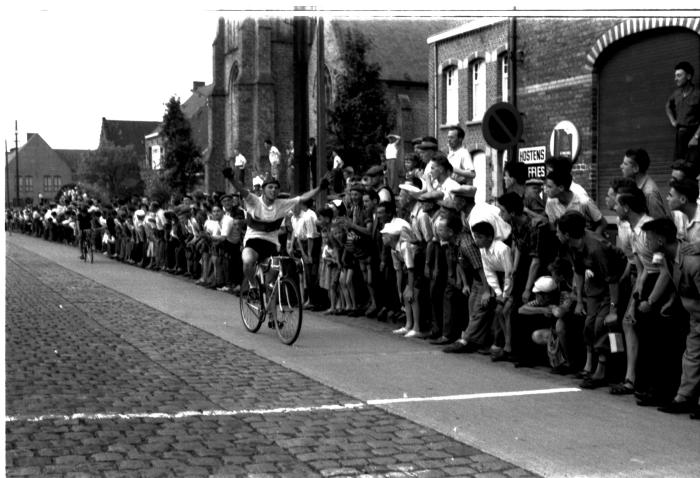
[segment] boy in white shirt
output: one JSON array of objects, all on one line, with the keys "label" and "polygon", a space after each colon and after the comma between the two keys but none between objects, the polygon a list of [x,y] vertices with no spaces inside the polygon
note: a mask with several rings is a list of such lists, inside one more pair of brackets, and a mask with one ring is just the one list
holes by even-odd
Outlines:
[{"label": "boy in white shirt", "polygon": [[[471,228],[475,243],[479,248],[482,260],[483,268],[491,294],[495,301],[495,309],[494,313],[495,327],[494,345],[491,347],[492,361],[509,360],[512,356],[511,337],[510,311],[512,304],[512,285],[513,265],[511,250],[503,241],[494,238],[495,234],[493,226],[488,222],[475,223]],[[503,345],[499,345],[502,341]]]}]

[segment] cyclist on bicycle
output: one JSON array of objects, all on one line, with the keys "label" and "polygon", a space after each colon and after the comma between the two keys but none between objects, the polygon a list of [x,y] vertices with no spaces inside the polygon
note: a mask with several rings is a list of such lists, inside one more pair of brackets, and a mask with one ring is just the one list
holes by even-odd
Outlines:
[{"label": "cyclist on bicycle", "polygon": [[242,259],[244,278],[247,279],[243,283],[244,287],[253,283],[256,264],[279,253],[280,246],[278,232],[285,217],[297,204],[309,200],[328,187],[328,178],[324,177],[319,186],[297,197],[286,199],[277,198],[280,192],[280,184],[278,180],[271,176],[264,180],[262,187],[262,196],[259,197],[247,190],[238,177],[230,167],[223,170],[223,175],[231,182],[245,204],[247,227],[243,241]]},{"label": "cyclist on bicycle", "polygon": [[86,205],[82,205],[79,210],[77,217],[78,226],[80,237],[79,241],[80,255],[81,260],[85,259],[85,249],[83,246],[86,240],[92,240],[92,233],[91,233],[93,221],[93,215],[88,211],[88,207]]}]

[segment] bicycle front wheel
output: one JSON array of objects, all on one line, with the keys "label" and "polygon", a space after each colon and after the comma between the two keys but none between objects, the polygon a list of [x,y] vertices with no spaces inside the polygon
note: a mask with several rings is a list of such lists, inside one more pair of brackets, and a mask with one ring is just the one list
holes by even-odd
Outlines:
[{"label": "bicycle front wheel", "polygon": [[276,313],[277,317],[274,321],[278,336],[283,343],[287,345],[291,345],[297,340],[300,333],[302,323],[303,303],[298,286],[291,278],[282,278],[279,283],[278,300],[276,307]]},{"label": "bicycle front wheel", "polygon": [[240,299],[239,303],[240,307],[241,318],[245,327],[249,332],[254,333],[258,331],[262,325],[264,313],[263,308],[263,303],[260,285],[256,276],[255,285],[250,286],[246,291],[241,291]]}]

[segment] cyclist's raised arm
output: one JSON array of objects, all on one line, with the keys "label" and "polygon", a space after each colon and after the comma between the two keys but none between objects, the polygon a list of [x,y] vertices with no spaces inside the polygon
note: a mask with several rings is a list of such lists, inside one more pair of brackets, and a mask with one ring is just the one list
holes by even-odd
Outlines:
[{"label": "cyclist's raised arm", "polygon": [[240,180],[237,174],[235,174],[232,168],[228,167],[221,171],[223,176],[231,182],[235,190],[241,195],[241,199],[245,199],[246,196],[248,196],[249,192],[245,186]]},{"label": "cyclist's raised arm", "polygon": [[304,202],[316,196],[320,191],[328,188],[330,172],[329,171],[322,179],[318,187],[306,192],[299,196],[299,201]]}]

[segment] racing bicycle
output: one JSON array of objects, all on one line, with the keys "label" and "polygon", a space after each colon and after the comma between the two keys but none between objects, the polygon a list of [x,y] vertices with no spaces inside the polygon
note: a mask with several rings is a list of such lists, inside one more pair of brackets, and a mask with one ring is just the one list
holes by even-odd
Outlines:
[{"label": "racing bicycle", "polygon": [[80,245],[81,257],[86,263],[89,258],[90,263],[94,263],[94,238],[92,230],[83,230],[81,232]]},{"label": "racing bicycle", "polygon": [[252,333],[256,333],[267,318],[270,328],[275,328],[279,338],[285,345],[292,345],[298,338],[301,330],[303,311],[303,298],[298,284],[300,273],[303,274],[303,262],[297,259],[281,256],[273,256],[262,262],[257,264],[253,282],[249,285],[248,290],[241,292],[240,301],[240,310],[243,323],[247,330]]}]

